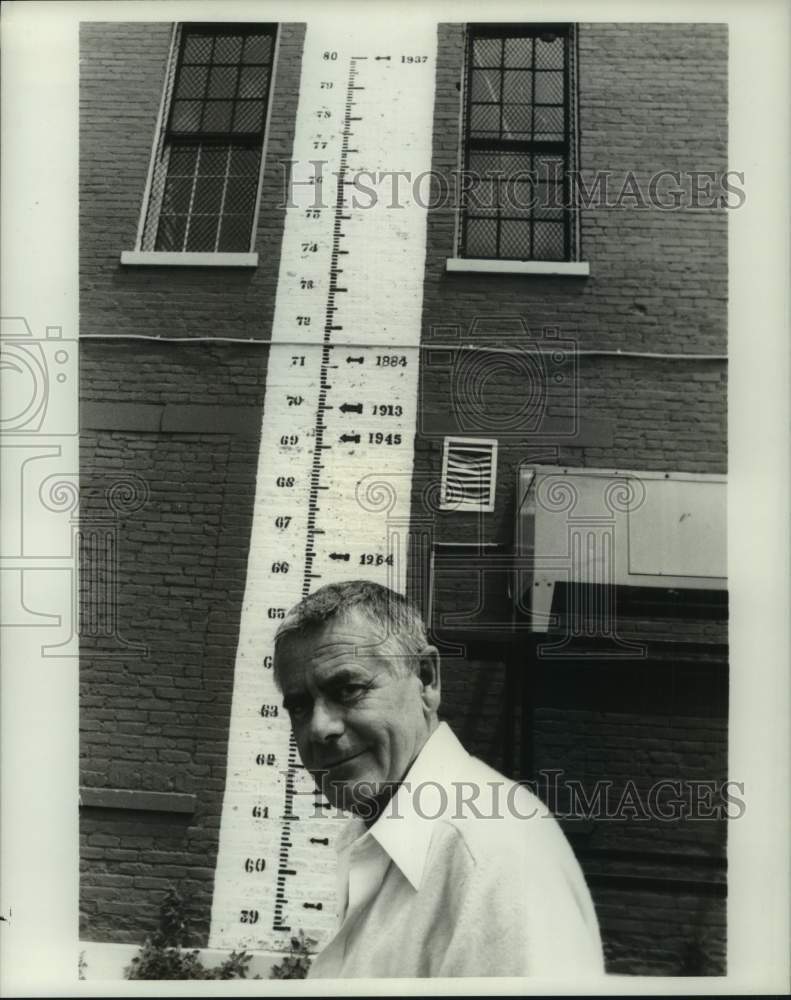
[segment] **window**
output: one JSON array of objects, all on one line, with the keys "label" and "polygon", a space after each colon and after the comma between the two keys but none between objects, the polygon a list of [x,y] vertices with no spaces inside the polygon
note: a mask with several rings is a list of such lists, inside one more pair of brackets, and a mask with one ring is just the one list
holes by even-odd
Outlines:
[{"label": "window", "polygon": [[168,80],[162,126],[156,148],[141,244],[143,250],[182,252],[245,252],[251,249],[274,47],[275,27],[270,25],[184,25],[179,28],[176,43],[177,57]]},{"label": "window", "polygon": [[473,510],[492,512],[494,508],[497,461],[497,441],[492,439],[446,437],[444,443],[441,482],[440,509],[451,510]]},{"label": "window", "polygon": [[578,255],[577,219],[572,204],[571,172],[576,168],[575,34],[573,25],[515,25],[487,24],[468,27],[464,127],[464,165],[467,181],[461,217],[459,253],[461,257],[537,261],[574,261]]}]

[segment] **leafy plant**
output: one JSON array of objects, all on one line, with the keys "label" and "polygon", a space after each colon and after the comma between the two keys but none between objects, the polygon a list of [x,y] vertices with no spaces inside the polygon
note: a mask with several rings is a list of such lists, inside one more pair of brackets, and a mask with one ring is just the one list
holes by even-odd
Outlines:
[{"label": "leafy plant", "polygon": [[169,888],[160,904],[159,929],[146,939],[140,951],[125,970],[125,978],[154,980],[177,979],[245,979],[252,956],[244,950],[240,952],[233,951],[221,964],[208,968],[201,962],[198,949],[185,949],[191,936],[184,900],[174,888]]},{"label": "leafy plant", "polygon": [[[159,929],[147,937],[138,954],[125,969],[126,979],[167,980],[171,979],[212,980],[246,979],[248,975],[248,968],[253,956],[246,951],[234,951],[219,965],[207,967],[201,962],[199,949],[187,947],[192,937],[184,900],[172,886],[166,892],[160,904]],[[311,964],[310,950],[317,942],[300,931],[297,936],[291,936],[290,953],[284,956],[282,962],[272,966],[270,979],[305,979]],[[81,956],[81,970],[85,967]]]},{"label": "leafy plant", "polygon": [[300,930],[298,936],[292,936],[290,942],[291,954],[284,956],[283,961],[273,966],[270,975],[270,979],[305,979],[311,964],[310,950],[317,942],[313,939],[305,936],[304,932]]}]

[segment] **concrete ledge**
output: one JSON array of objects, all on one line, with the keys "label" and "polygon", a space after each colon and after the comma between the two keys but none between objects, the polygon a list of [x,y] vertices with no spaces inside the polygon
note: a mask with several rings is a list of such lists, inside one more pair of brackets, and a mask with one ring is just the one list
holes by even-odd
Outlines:
[{"label": "concrete ledge", "polygon": [[213,267],[235,267],[252,268],[258,266],[258,254],[254,252],[245,253],[177,252],[135,251],[122,251],[120,261],[123,266],[150,266]]},{"label": "concrete ledge", "polygon": [[197,798],[195,794],[158,792],[126,789],[99,788],[80,786],[80,807],[119,809],[137,811],[151,811],[186,814],[194,814]]},{"label": "concrete ledge", "polygon": [[[124,980],[124,970],[139,953],[139,945],[106,942],[78,941],[78,953],[82,953],[85,964],[84,973],[86,980]],[[263,979],[269,979],[273,964],[281,963],[285,954],[270,952],[247,950],[252,957],[248,969],[248,979],[258,975]],[[232,949],[223,950],[217,949],[203,948],[198,950],[200,959],[205,966],[209,967],[221,964],[229,955]],[[138,995],[156,996],[158,994],[147,991]],[[200,990],[193,995],[202,995]],[[250,996],[257,995],[248,991]]]},{"label": "concrete ledge", "polygon": [[446,262],[446,272],[470,272],[500,274],[539,275],[551,275],[581,277],[590,276],[590,264],[586,261],[569,262],[565,261],[532,261],[462,258],[448,258]]}]

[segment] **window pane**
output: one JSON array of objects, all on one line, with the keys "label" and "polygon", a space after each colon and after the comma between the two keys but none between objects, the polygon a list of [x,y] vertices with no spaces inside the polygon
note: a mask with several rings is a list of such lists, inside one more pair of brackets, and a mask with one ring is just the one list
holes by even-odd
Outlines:
[{"label": "window pane", "polygon": [[179,74],[178,83],[176,87],[176,98],[203,98],[205,90],[208,71],[206,67],[200,66],[183,66]]},{"label": "window pane", "polygon": [[195,252],[206,251],[213,252],[215,248],[219,216],[193,216],[188,229],[186,250]]},{"label": "window pane", "polygon": [[517,70],[506,70],[504,74],[503,91],[503,101],[510,102],[530,103],[532,99],[532,85],[533,75],[531,71]]},{"label": "window pane", "polygon": [[562,223],[535,221],[534,226],[533,243],[533,259],[558,260],[563,260],[565,255],[564,248],[564,229]]},{"label": "window pane", "polygon": [[528,179],[520,180],[513,179],[502,186],[502,202],[503,214],[507,216],[524,216],[531,212],[538,199],[537,186]]},{"label": "window pane", "polygon": [[530,255],[530,221],[503,220],[501,224],[501,235],[500,254],[501,258],[520,259],[528,259]]},{"label": "window pane", "polygon": [[264,112],[264,106],[262,101],[240,101],[236,103],[236,108],[233,123],[233,130],[236,132],[258,132],[263,128]]},{"label": "window pane", "polygon": [[564,80],[562,72],[536,72],[535,77],[535,99],[537,103],[554,104],[564,104]]},{"label": "window pane", "polygon": [[227,171],[228,159],[228,148],[224,146],[206,146],[202,148],[198,172],[201,176],[224,176]]},{"label": "window pane", "polygon": [[193,181],[192,177],[186,177],[170,176],[166,182],[161,210],[163,214],[186,214],[189,210],[190,201],[192,193]]},{"label": "window pane", "polygon": [[510,68],[528,68],[532,66],[533,37],[517,37],[506,39],[504,48],[505,52],[505,65]]},{"label": "window pane", "polygon": [[231,214],[242,214],[247,213],[252,214],[257,186],[257,180],[248,177],[242,178],[229,178],[226,192],[223,212]]},{"label": "window pane", "polygon": [[497,67],[501,65],[502,57],[502,39],[498,38],[474,38],[473,43],[473,66],[480,67]]},{"label": "window pane", "polygon": [[258,149],[243,147],[234,147],[231,153],[231,157],[230,172],[235,175],[252,175],[257,178],[260,162],[260,153]]},{"label": "window pane", "polygon": [[241,60],[242,42],[241,36],[217,36],[215,43],[213,61],[215,64],[220,63],[237,63]]},{"label": "window pane", "polygon": [[192,176],[195,170],[199,147],[198,145],[193,144],[191,145],[178,145],[171,149],[169,160],[168,176]]},{"label": "window pane", "polygon": [[466,224],[466,243],[465,252],[468,257],[497,257],[497,221],[492,219],[468,218]]},{"label": "window pane", "polygon": [[500,105],[493,105],[473,104],[471,107],[470,126],[472,133],[492,133],[499,134],[500,128]]},{"label": "window pane", "polygon": [[540,107],[535,107],[534,138],[541,141],[561,141],[565,136],[564,123],[564,109],[560,107]]},{"label": "window pane", "polygon": [[201,113],[203,105],[200,101],[186,101],[176,100],[173,104],[173,112],[171,126],[174,131],[181,132],[196,132],[199,130]]},{"label": "window pane", "polygon": [[226,132],[230,130],[231,116],[233,105],[232,101],[214,101],[212,102],[207,102],[205,106],[202,124],[202,131],[207,132]]},{"label": "window pane", "polygon": [[225,252],[247,252],[250,247],[251,214],[224,216],[221,222],[218,250]]},{"label": "window pane", "polygon": [[255,62],[264,63],[271,61],[272,47],[272,38],[268,35],[248,35],[245,40],[242,62],[247,63],[251,63]]},{"label": "window pane", "polygon": [[192,214],[218,214],[220,210],[225,178],[209,177],[199,177],[196,184],[192,207]]},{"label": "window pane", "polygon": [[565,45],[563,36],[547,34],[536,38],[535,59],[536,68],[547,69],[561,69],[564,64]]},{"label": "window pane", "polygon": [[239,96],[243,98],[262,98],[265,96],[268,77],[268,71],[265,67],[255,66],[246,66],[241,69]]},{"label": "window pane", "polygon": [[499,185],[496,180],[490,180],[476,176],[465,196],[465,203],[472,213],[485,214],[487,209],[496,209],[500,202]]},{"label": "window pane", "polygon": [[532,132],[533,106],[529,105],[505,105],[503,109],[503,137],[520,139],[529,138]]},{"label": "window pane", "polygon": [[505,173],[502,158],[499,154],[478,153],[471,158],[467,169],[472,179],[469,183],[469,190],[465,197],[465,202],[472,214],[479,214],[479,210],[498,208],[501,199],[500,184],[500,177]]},{"label": "window pane", "polygon": [[500,93],[501,75],[500,70],[473,70],[471,97],[472,101],[489,101],[496,102],[500,100]]},{"label": "window pane", "polygon": [[238,71],[236,67],[224,66],[216,66],[211,68],[208,96],[213,98],[224,97],[233,97],[236,91]]},{"label": "window pane", "polygon": [[199,35],[190,33],[186,38],[183,53],[183,61],[186,63],[206,63],[211,61],[211,56],[213,40],[213,36]]},{"label": "window pane", "polygon": [[182,251],[187,220],[187,216],[161,216],[154,250],[163,251]]}]

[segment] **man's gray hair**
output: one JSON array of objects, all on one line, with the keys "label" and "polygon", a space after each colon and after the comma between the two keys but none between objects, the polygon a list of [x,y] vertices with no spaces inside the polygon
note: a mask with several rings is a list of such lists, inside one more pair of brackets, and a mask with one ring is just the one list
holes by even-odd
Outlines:
[{"label": "man's gray hair", "polygon": [[[275,634],[275,651],[282,640],[293,635],[304,635],[323,626],[327,622],[336,618],[342,619],[355,608],[375,626],[385,642],[394,639],[401,656],[397,657],[402,669],[417,671],[420,655],[428,644],[425,625],[419,612],[404,596],[389,588],[369,580],[351,580],[326,585],[304,598],[289,611]],[[377,650],[381,649],[380,643],[372,644]],[[275,656],[275,678],[277,681],[277,665]]]}]

